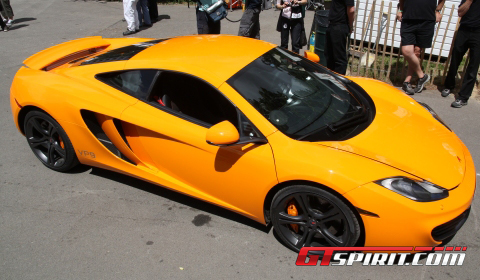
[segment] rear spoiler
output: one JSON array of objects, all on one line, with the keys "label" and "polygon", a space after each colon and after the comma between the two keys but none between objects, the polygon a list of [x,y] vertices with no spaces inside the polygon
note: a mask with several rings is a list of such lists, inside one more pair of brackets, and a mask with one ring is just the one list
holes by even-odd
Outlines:
[{"label": "rear spoiler", "polygon": [[29,68],[39,70],[49,70],[80,57],[97,52],[110,46],[110,42],[104,39],[100,36],[94,36],[70,41],[57,45],[51,47],[35,54],[26,59],[23,63]]}]

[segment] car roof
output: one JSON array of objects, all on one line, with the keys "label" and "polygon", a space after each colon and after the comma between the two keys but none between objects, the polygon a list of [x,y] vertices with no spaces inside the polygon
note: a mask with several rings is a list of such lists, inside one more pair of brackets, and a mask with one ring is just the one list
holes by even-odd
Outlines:
[{"label": "car roof", "polygon": [[275,47],[277,45],[255,39],[248,38],[230,35],[199,35],[195,36],[184,36],[171,38],[154,45],[142,51],[128,60],[125,66],[126,69],[151,68],[172,70],[192,74],[204,79],[217,86],[225,81],[258,57]]}]

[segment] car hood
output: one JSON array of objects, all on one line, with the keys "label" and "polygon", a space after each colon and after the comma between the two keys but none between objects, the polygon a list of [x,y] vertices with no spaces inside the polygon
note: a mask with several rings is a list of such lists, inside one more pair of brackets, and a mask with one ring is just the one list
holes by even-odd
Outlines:
[{"label": "car hood", "polygon": [[462,181],[465,171],[464,155],[460,139],[451,131],[438,121],[421,105],[411,98],[395,88],[381,82],[364,79],[351,79],[357,83],[371,96],[375,104],[376,114],[374,120],[368,128],[358,135],[348,140],[335,142],[322,142],[318,144],[357,154],[388,165],[448,189],[454,188]]}]

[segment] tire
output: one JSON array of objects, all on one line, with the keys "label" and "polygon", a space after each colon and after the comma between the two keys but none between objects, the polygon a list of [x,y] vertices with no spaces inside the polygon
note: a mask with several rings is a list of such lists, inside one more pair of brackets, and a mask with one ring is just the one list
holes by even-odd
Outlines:
[{"label": "tire", "polygon": [[[297,252],[303,247],[345,247],[354,246],[360,237],[361,229],[357,218],[348,205],[347,205],[335,195],[322,189],[310,186],[297,185],[287,187],[279,191],[273,198],[270,210],[272,223],[275,231],[282,242],[291,249]],[[292,208],[292,203],[295,210],[289,214],[287,208]]]},{"label": "tire", "polygon": [[47,167],[53,170],[61,172],[65,172],[73,168],[79,164],[79,162],[72,144],[70,140],[60,124],[47,114],[40,111],[32,111],[26,114],[24,125],[24,129],[27,141],[35,156]]}]

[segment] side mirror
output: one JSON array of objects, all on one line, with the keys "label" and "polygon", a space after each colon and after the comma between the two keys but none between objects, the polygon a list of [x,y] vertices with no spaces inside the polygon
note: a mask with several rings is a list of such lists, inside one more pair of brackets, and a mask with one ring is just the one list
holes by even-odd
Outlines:
[{"label": "side mirror", "polygon": [[307,51],[304,52],[304,57],[313,62],[318,63],[320,62],[320,59],[318,55],[313,52]]},{"label": "side mirror", "polygon": [[218,123],[208,129],[206,136],[207,143],[214,145],[226,145],[233,144],[239,141],[240,136],[238,131],[234,125],[228,121],[224,121],[219,123]]}]

